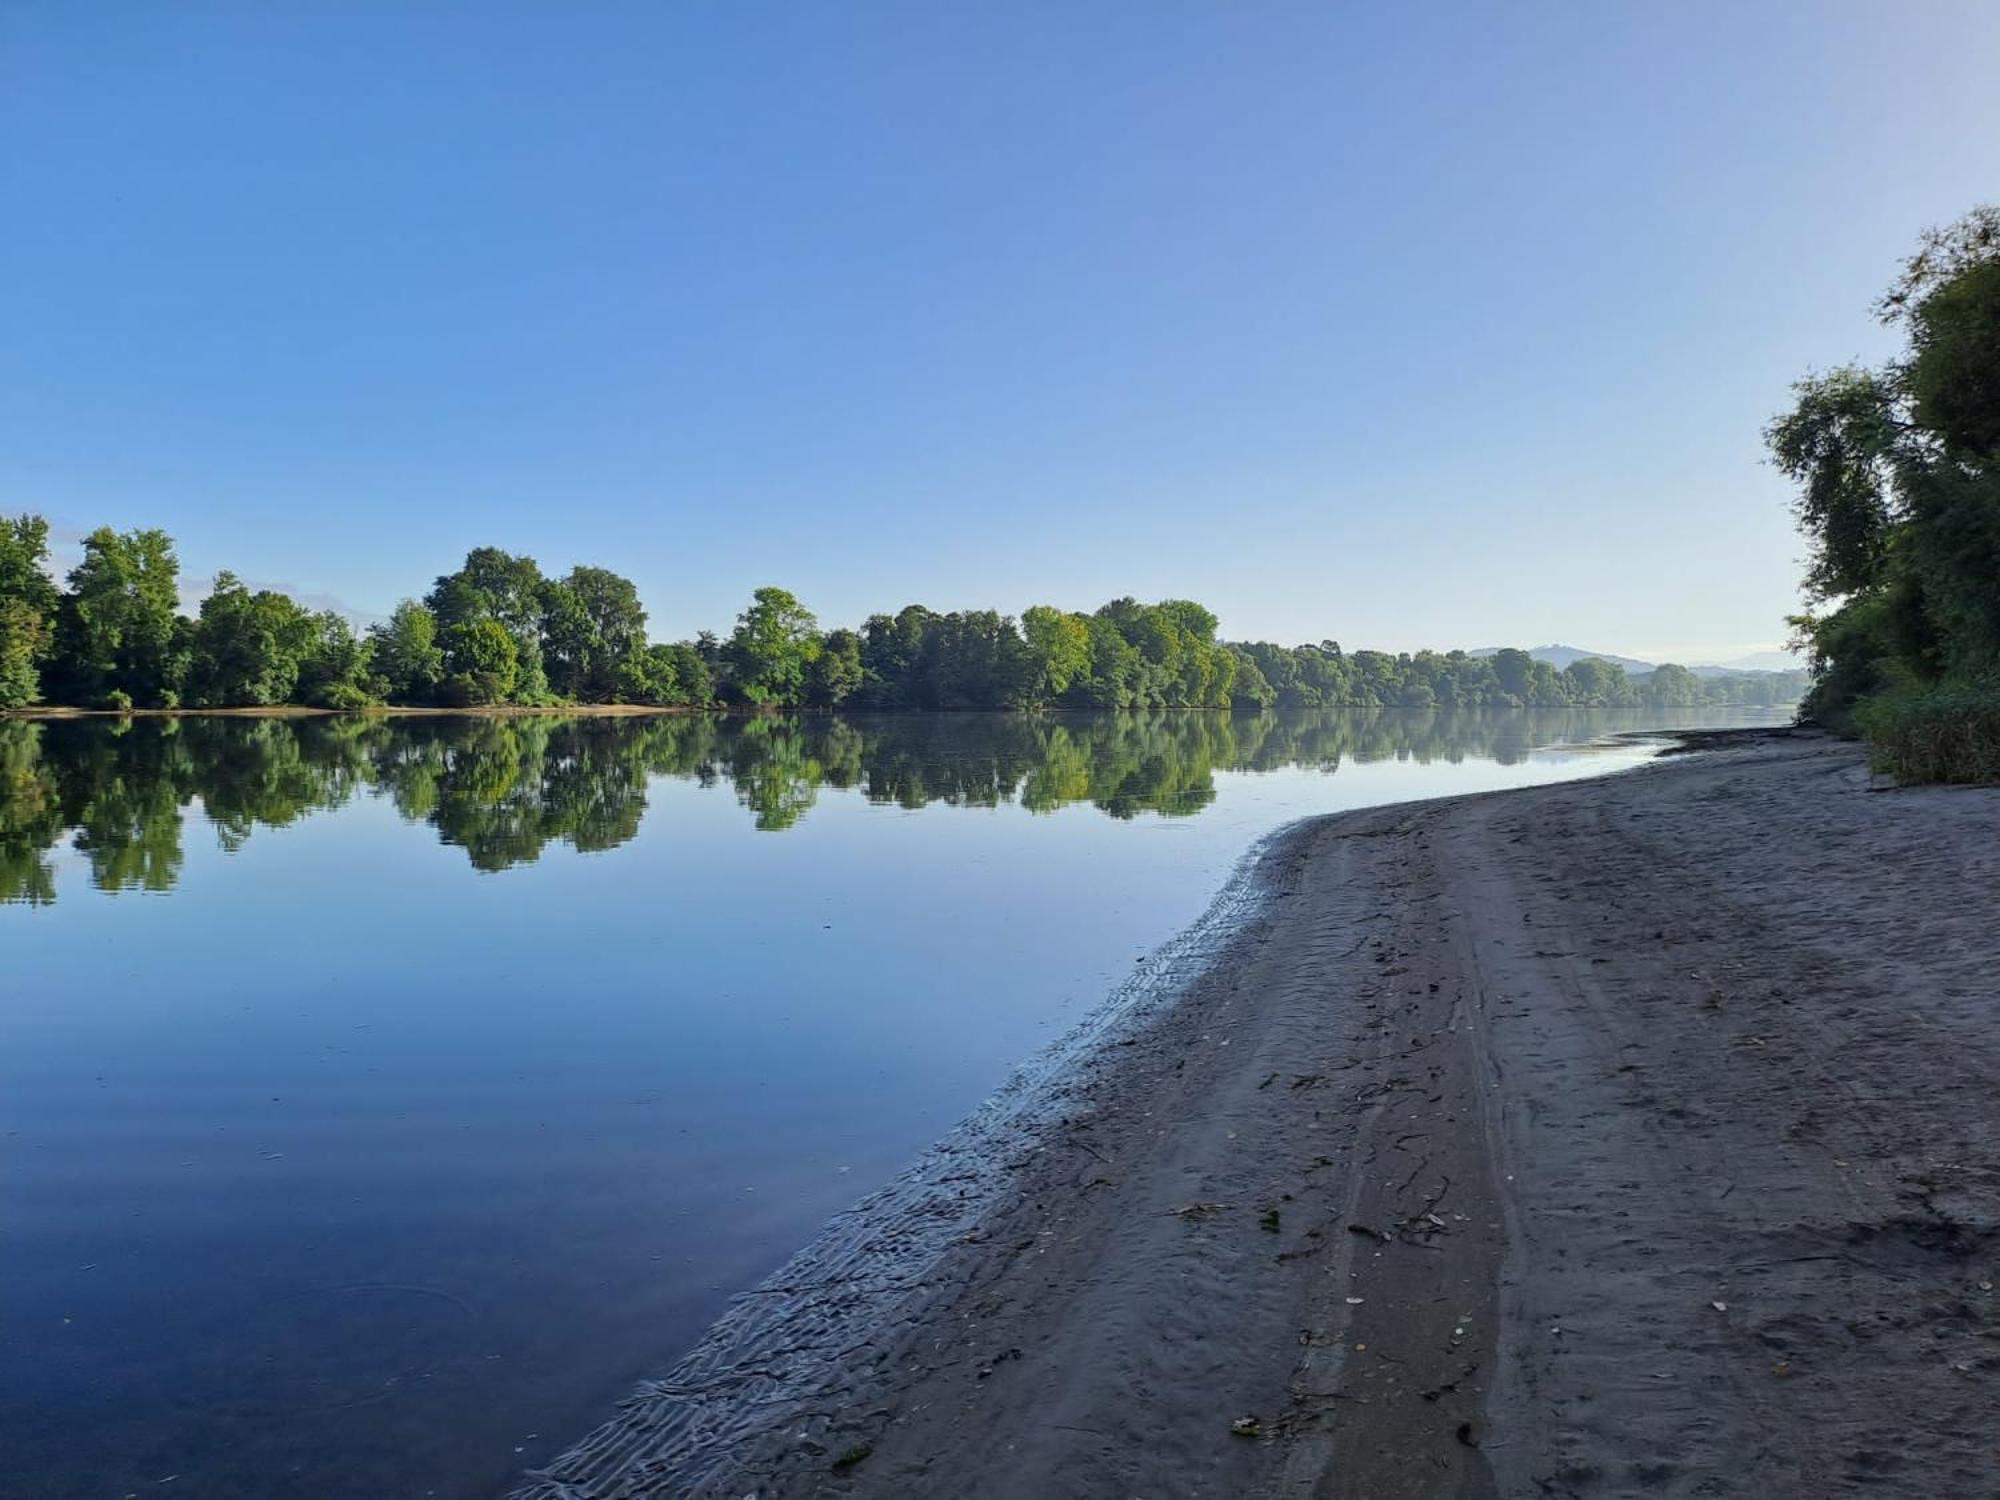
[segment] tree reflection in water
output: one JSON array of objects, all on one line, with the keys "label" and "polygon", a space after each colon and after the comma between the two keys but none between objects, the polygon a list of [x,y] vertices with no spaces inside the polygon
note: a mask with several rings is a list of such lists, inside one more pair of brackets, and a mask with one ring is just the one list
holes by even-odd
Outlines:
[{"label": "tree reflection in water", "polygon": [[1073,716],[962,714],[783,717],[389,717],[0,720],[0,901],[41,905],[56,899],[55,849],[68,839],[100,891],[169,891],[182,871],[184,827],[191,807],[230,852],[261,828],[280,828],[363,795],[386,797],[407,822],[427,824],[484,872],[532,863],[552,841],[586,852],[613,849],[639,833],[653,777],[729,785],[760,831],[788,830],[812,811],[822,786],[902,808],[1020,806],[1035,814],[1086,803],[1115,818],[1197,815],[1215,799],[1214,773],[1303,767],[1332,772],[1345,761],[1486,759],[1513,765],[1541,746],[1662,722],[1618,710],[1322,710],[1246,715],[1170,711]]}]

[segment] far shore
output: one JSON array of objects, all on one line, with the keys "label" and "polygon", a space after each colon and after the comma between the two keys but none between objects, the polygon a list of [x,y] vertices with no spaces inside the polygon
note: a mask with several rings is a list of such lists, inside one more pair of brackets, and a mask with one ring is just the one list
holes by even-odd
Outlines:
[{"label": "far shore", "polygon": [[[900,1220],[848,1215],[833,1262],[803,1256],[593,1436],[523,1483],[522,1500],[630,1500],[650,1496],[1155,1495],[1397,1497],[2000,1493],[2000,1024],[2000,789],[1899,789],[1870,774],[1862,750],[1807,729],[1702,736],[1698,751],[1604,778],[1368,809],[1299,824],[1267,845],[1252,875],[1258,900],[1170,1000],[1100,1037],[1053,1086],[1033,1140],[996,1149],[976,1136],[940,1176],[894,1195]],[[952,1226],[945,1245],[912,1261],[908,1226],[940,1218]]]},{"label": "far shore", "polygon": [[[269,719],[426,717],[594,717],[617,718],[667,716],[752,717],[840,714],[849,710],[838,708],[762,708],[745,705],[663,706],[632,704],[580,704],[536,706],[510,704],[460,707],[383,705],[344,709],[296,705],[219,708],[96,708],[45,706],[0,710],[0,720],[151,719],[210,718]],[[1612,712],[1645,712],[1644,706],[1547,708],[1512,710],[1483,706],[1386,706],[1326,705],[1328,709],[1395,713]],[[867,709],[870,713],[971,715],[1024,714],[1059,717],[1072,713],[1113,712],[1109,710],[951,708],[947,709]],[[1769,705],[1705,705],[1712,711],[1773,712],[1797,707],[1792,702]],[[1243,711],[1226,708],[1183,707],[1145,710],[1151,712],[1235,715]],[[1653,739],[1676,731],[1663,730],[1646,735]]]}]

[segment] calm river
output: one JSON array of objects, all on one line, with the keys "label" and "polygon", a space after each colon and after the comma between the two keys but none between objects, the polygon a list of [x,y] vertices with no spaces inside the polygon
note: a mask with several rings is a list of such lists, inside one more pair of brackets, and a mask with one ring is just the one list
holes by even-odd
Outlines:
[{"label": "calm river", "polygon": [[1620,729],[1782,721],[1783,711],[1201,714],[1042,719],[982,715],[728,721],[691,718],[0,721],[0,1496],[31,1500],[165,1495],[241,1500],[491,1496],[596,1425],[637,1378],[666,1369],[735,1295],[779,1265],[829,1216],[888,1178],[1127,977],[1139,956],[1197,917],[1256,839],[1303,814],[1616,770],[1647,751],[1585,743]]}]

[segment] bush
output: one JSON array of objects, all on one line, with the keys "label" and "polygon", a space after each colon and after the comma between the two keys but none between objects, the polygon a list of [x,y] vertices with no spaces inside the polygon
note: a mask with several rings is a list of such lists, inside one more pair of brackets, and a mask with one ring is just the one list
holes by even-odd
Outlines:
[{"label": "bush", "polygon": [[130,694],[122,689],[114,689],[103,695],[102,708],[122,713],[130,713],[134,706],[134,701]]},{"label": "bush", "polygon": [[1891,692],[1863,700],[1855,707],[1854,720],[1869,742],[1874,767],[1910,782],[2000,782],[2000,682],[1988,681]]},{"label": "bush", "polygon": [[346,681],[337,681],[327,685],[315,694],[316,706],[347,712],[372,707],[377,701],[361,685]]}]

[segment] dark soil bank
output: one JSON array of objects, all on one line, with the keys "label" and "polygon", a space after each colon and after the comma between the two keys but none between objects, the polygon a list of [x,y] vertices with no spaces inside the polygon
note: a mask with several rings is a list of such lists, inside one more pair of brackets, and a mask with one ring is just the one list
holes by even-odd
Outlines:
[{"label": "dark soil bank", "polygon": [[979,1222],[927,1265],[860,1342],[812,1354],[821,1371],[804,1391],[722,1370],[699,1394],[711,1402],[755,1388],[769,1401],[690,1468],[680,1387],[666,1382],[524,1492],[549,1500],[649,1496],[1482,1496],[2000,1494],[2000,791],[1883,790],[1851,747],[1800,733],[1722,747],[1609,779],[1346,814],[1285,835],[1263,861],[1264,910],[1179,1000],[1095,1053]]}]

